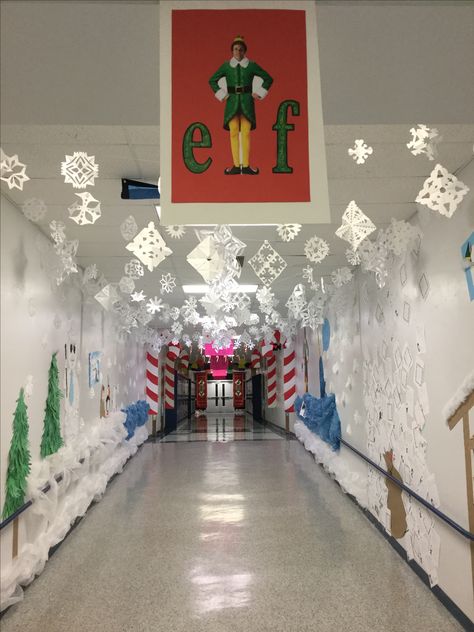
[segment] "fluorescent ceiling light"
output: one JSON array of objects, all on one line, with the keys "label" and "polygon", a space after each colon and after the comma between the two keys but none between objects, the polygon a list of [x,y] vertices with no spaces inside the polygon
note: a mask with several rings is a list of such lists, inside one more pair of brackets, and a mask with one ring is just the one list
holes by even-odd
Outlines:
[{"label": "fluorescent ceiling light", "polygon": [[[205,294],[210,290],[210,286],[206,284],[193,284],[191,285],[183,285],[182,288],[184,293],[189,294]],[[259,285],[239,285],[234,289],[229,291],[233,293],[238,292],[255,293]]]}]

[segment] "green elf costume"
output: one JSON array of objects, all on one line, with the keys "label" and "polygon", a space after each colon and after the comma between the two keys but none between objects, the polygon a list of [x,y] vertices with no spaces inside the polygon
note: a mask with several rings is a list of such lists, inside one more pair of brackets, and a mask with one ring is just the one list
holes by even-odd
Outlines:
[{"label": "green elf costume", "polygon": [[[225,175],[235,175],[240,174],[255,175],[259,173],[258,168],[253,168],[249,166],[250,143],[250,131],[256,128],[255,98],[261,99],[265,97],[273,82],[272,77],[256,63],[248,59],[245,54],[247,47],[242,36],[237,36],[231,44],[232,58],[221,66],[209,79],[209,83],[216,97],[221,101],[226,101],[224,115],[224,129],[229,130],[233,166],[224,170]],[[253,77],[258,77],[263,81],[260,87],[253,87]],[[225,79],[225,85],[219,84],[221,79]]]}]

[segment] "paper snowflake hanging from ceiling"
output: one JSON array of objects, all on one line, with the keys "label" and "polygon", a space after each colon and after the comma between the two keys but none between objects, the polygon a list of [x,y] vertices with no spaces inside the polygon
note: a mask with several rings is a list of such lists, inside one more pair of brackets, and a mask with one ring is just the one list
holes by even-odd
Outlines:
[{"label": "paper snowflake hanging from ceiling", "polygon": [[139,232],[131,243],[127,244],[126,248],[130,251],[152,272],[155,267],[169,255],[172,254],[172,250],[167,247],[159,232],[155,228],[153,220],[148,225]]},{"label": "paper snowflake hanging from ceiling", "polygon": [[170,308],[168,311],[168,313],[170,317],[173,321],[177,321],[181,315],[180,310],[177,306]]},{"label": "paper snowflake hanging from ceiling", "polygon": [[163,300],[155,296],[154,298],[150,298],[148,301],[146,306],[147,308],[148,313],[153,314],[159,313],[163,308]]},{"label": "paper snowflake hanging from ceiling", "polygon": [[416,202],[422,204],[446,217],[451,218],[464,197],[470,189],[454,175],[450,173],[438,163],[425,181],[421,190],[416,197]]},{"label": "paper snowflake hanging from ceiling", "polygon": [[222,311],[226,313],[231,313],[236,309],[237,305],[236,294],[234,293],[228,293],[221,295],[222,304]]},{"label": "paper snowflake hanging from ceiling", "polygon": [[179,322],[177,321],[172,324],[171,329],[173,333],[178,339],[178,341],[180,336],[181,336],[183,329],[183,325]]},{"label": "paper snowflake hanging from ceiling", "polygon": [[165,229],[169,236],[174,239],[181,239],[184,235],[186,231],[185,226],[183,225],[169,225],[165,227]]},{"label": "paper snowflake hanging from ceiling", "polygon": [[304,250],[306,256],[311,262],[316,263],[320,262],[328,255],[329,251],[329,246],[326,241],[316,236],[314,236],[306,241],[305,245]]},{"label": "paper snowflake hanging from ceiling", "polygon": [[125,263],[124,269],[125,275],[135,280],[137,280],[144,276],[144,269],[141,263],[138,259],[131,259],[126,265]]},{"label": "paper snowflake hanging from ceiling", "polygon": [[84,189],[88,186],[94,186],[94,181],[98,176],[99,168],[95,161],[95,156],[89,156],[84,152],[74,152],[72,156],[68,155],[65,156],[66,160],[61,163],[61,173],[64,177],[64,182],[72,184],[74,188]]},{"label": "paper snowflake hanging from ceiling", "polygon": [[334,286],[338,288],[345,284],[349,282],[353,276],[351,270],[347,267],[342,267],[332,272],[331,276]]},{"label": "paper snowflake hanging from ceiling", "polygon": [[412,136],[412,140],[407,145],[413,155],[416,156],[422,154],[426,155],[429,160],[434,160],[438,153],[437,149],[437,145],[442,139],[437,129],[435,128],[430,128],[427,126],[419,123],[416,128],[411,128],[410,132]]},{"label": "paper snowflake hanging from ceiling", "polygon": [[0,179],[6,182],[10,190],[17,187],[19,190],[23,190],[24,183],[31,179],[25,174],[26,165],[20,162],[19,163],[18,155],[8,156],[0,148]]},{"label": "paper snowflake hanging from ceiling", "polygon": [[314,283],[313,282],[313,269],[311,266],[307,266],[302,269],[302,278],[310,284]]},{"label": "paper snowflake hanging from ceiling", "polygon": [[51,237],[56,244],[65,240],[66,237],[65,232],[65,226],[63,222],[52,220],[49,225]]},{"label": "paper snowflake hanging from ceiling", "polygon": [[166,274],[162,275],[160,282],[161,286],[161,294],[168,293],[172,293],[176,286],[176,278],[171,275],[171,272]]},{"label": "paper snowflake hanging from ceiling", "polygon": [[346,259],[350,265],[359,265],[361,261],[359,254],[350,248],[348,249],[347,249],[345,253]]},{"label": "paper snowflake hanging from ceiling", "polygon": [[291,316],[296,319],[300,319],[303,311],[306,306],[305,287],[301,284],[297,284],[294,288],[292,293],[289,298],[286,305]]},{"label": "paper snowflake hanging from ceiling", "polygon": [[353,251],[356,251],[361,241],[374,231],[376,227],[373,223],[361,210],[357,205],[353,199],[346,209],[342,217],[342,224],[336,231],[337,236],[347,241],[351,244]]},{"label": "paper snowflake hanging from ceiling", "polygon": [[270,286],[280,275],[287,266],[286,262],[274,249],[266,239],[257,252],[248,262],[258,277],[265,286]]},{"label": "paper snowflake hanging from ceiling", "polygon": [[403,220],[398,221],[393,218],[392,217],[390,226],[383,232],[382,236],[384,243],[388,249],[393,252],[396,256],[400,256],[405,253],[412,244],[416,242],[416,240],[422,236],[419,228]]},{"label": "paper snowflake hanging from ceiling", "polygon": [[276,230],[281,239],[286,242],[292,241],[296,237],[300,231],[302,226],[299,224],[285,224],[281,225],[278,225]]},{"label": "paper snowflake hanging from ceiling", "polygon": [[356,162],[356,164],[364,164],[370,154],[371,155],[373,152],[373,148],[367,145],[363,139],[356,139],[355,142],[354,147],[348,149],[348,153]]},{"label": "paper snowflake hanging from ceiling", "polygon": [[135,283],[133,279],[132,278],[127,276],[123,276],[120,280],[119,284],[119,288],[122,293],[126,294],[130,294],[134,291],[135,287]]},{"label": "paper snowflake hanging from ceiling", "polygon": [[187,256],[187,260],[190,265],[196,269],[206,282],[210,282],[222,274],[225,268],[225,255],[224,248],[214,239],[211,234],[202,240]]},{"label": "paper snowflake hanging from ceiling", "polygon": [[138,231],[138,227],[136,223],[135,218],[131,215],[124,220],[120,226],[120,231],[123,239],[127,241],[131,241],[136,235]]},{"label": "paper snowflake hanging from ceiling", "polygon": [[141,302],[145,300],[146,298],[146,296],[143,291],[138,291],[140,292],[133,292],[131,295],[131,300],[134,302]]},{"label": "paper snowflake hanging from ceiling", "polygon": [[83,284],[87,284],[89,282],[97,279],[98,275],[98,269],[96,264],[90,264],[90,265],[86,267],[84,271],[82,280]]},{"label": "paper snowflake hanging from ceiling", "polygon": [[44,219],[47,212],[47,208],[45,203],[43,200],[36,198],[29,198],[22,206],[22,211],[26,218],[33,222],[39,222]]},{"label": "paper snowflake hanging from ceiling", "polygon": [[68,207],[69,217],[79,225],[90,224],[94,224],[101,216],[101,203],[97,200],[88,192],[84,192],[75,194],[83,201],[81,202],[77,201]]},{"label": "paper snowflake hanging from ceiling", "polygon": [[116,287],[112,284],[109,284],[104,287],[95,295],[95,299],[105,308],[103,309],[109,310],[118,302],[120,302],[120,296],[117,291]]}]

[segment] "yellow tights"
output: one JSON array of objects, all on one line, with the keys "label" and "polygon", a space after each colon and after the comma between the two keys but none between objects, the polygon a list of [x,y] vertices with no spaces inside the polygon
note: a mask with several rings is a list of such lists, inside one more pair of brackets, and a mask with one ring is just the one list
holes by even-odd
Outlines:
[{"label": "yellow tights", "polygon": [[[240,114],[232,118],[229,122],[230,139],[233,162],[234,166],[239,167],[241,163],[243,167],[249,167],[250,137],[251,123],[244,115]],[[240,162],[240,154],[239,131],[241,136],[242,154],[242,162]]]}]

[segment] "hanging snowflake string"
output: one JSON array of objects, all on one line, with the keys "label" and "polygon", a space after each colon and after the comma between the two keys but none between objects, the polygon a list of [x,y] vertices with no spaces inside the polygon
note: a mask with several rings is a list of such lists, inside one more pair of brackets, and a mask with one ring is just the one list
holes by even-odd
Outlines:
[{"label": "hanging snowflake string", "polygon": [[22,206],[22,211],[25,217],[29,220],[36,223],[43,220],[47,212],[47,207],[44,201],[40,199],[36,198],[29,198]]},{"label": "hanging snowflake string", "polygon": [[131,295],[131,300],[134,302],[141,302],[145,300],[146,298],[146,296],[142,290],[138,292],[133,292]]},{"label": "hanging snowflake string", "polygon": [[169,225],[164,228],[169,236],[174,239],[181,239],[184,235],[186,231],[186,229],[184,225]]},{"label": "hanging snowflake string", "polygon": [[148,313],[155,314],[159,313],[163,308],[163,300],[158,298],[156,295],[154,298],[150,298],[147,303],[147,309]]},{"label": "hanging snowflake string", "polygon": [[423,124],[418,124],[417,128],[411,128],[410,132],[412,136],[412,140],[407,144],[407,148],[411,150],[411,153],[415,156],[423,154],[427,156],[429,160],[434,160],[438,154],[438,150],[437,146],[442,139],[437,129],[435,128],[430,128]]},{"label": "hanging snowflake string", "polygon": [[98,176],[99,172],[99,168],[95,161],[95,156],[90,156],[83,152],[74,152],[72,156],[68,155],[65,156],[66,160],[61,163],[61,173],[64,177],[64,182],[72,184],[74,188],[84,189],[88,186],[94,186],[94,181]]},{"label": "hanging snowflake string", "polygon": [[97,200],[88,192],[81,193],[75,193],[81,200],[81,202],[75,201],[72,205],[68,207],[69,216],[71,220],[75,221],[78,225],[93,224],[101,217],[101,203]]},{"label": "hanging snowflake string", "polygon": [[425,181],[421,190],[416,197],[416,202],[422,204],[448,218],[452,217],[458,206],[470,189],[455,176],[451,174],[443,167],[438,163]]},{"label": "hanging snowflake string", "polygon": [[135,284],[134,280],[130,277],[126,276],[124,276],[120,279],[119,284],[119,288],[122,293],[130,295],[134,290],[135,288]]},{"label": "hanging snowflake string", "polygon": [[351,271],[348,267],[342,267],[332,272],[331,277],[334,286],[338,288],[349,282],[352,278],[353,275]]},{"label": "hanging snowflake string", "polygon": [[167,273],[162,276],[160,280],[161,288],[161,294],[172,293],[176,286],[176,278],[171,275],[171,273]]},{"label": "hanging snowflake string", "polygon": [[300,231],[302,227],[300,224],[281,224],[277,226],[276,230],[281,239],[286,242],[292,241],[297,236]]},{"label": "hanging snowflake string", "polygon": [[373,148],[367,145],[363,139],[356,139],[355,142],[354,147],[348,149],[348,153],[356,162],[356,164],[364,164],[369,156],[373,153]]},{"label": "hanging snowflake string", "polygon": [[373,223],[361,210],[357,205],[353,199],[346,209],[342,217],[342,224],[336,231],[337,236],[347,241],[351,244],[353,251],[356,251],[361,241],[374,231],[376,230],[376,226]]},{"label": "hanging snowflake string", "polygon": [[0,179],[6,182],[10,190],[14,188],[21,190],[23,190],[24,183],[31,179],[25,174],[26,165],[20,162],[17,155],[10,156],[6,155],[2,149],[0,149]]},{"label": "hanging snowflake string", "polygon": [[304,250],[306,256],[311,262],[316,263],[320,263],[328,255],[329,251],[329,246],[326,241],[314,235],[313,237],[306,241],[305,245]]},{"label": "hanging snowflake string", "polygon": [[346,259],[348,263],[355,266],[355,265],[359,265],[361,261],[359,254],[350,248],[348,249],[347,249],[345,253]]},{"label": "hanging snowflake string", "polygon": [[132,279],[137,280],[144,276],[144,269],[141,263],[138,259],[133,259],[125,265],[124,268],[125,275]]},{"label": "hanging snowflake string", "polygon": [[156,267],[168,256],[172,254],[172,250],[167,247],[159,232],[155,228],[153,220],[148,225],[139,232],[131,243],[127,244],[126,248],[130,251],[147,267],[150,272]]},{"label": "hanging snowflake string", "polygon": [[266,239],[257,252],[248,262],[261,282],[266,286],[270,286],[280,275],[283,272],[287,266],[286,262],[270,244]]},{"label": "hanging snowflake string", "polygon": [[135,218],[131,215],[124,220],[120,226],[120,231],[122,236],[125,241],[130,241],[137,235],[138,231],[138,227],[136,223]]}]

